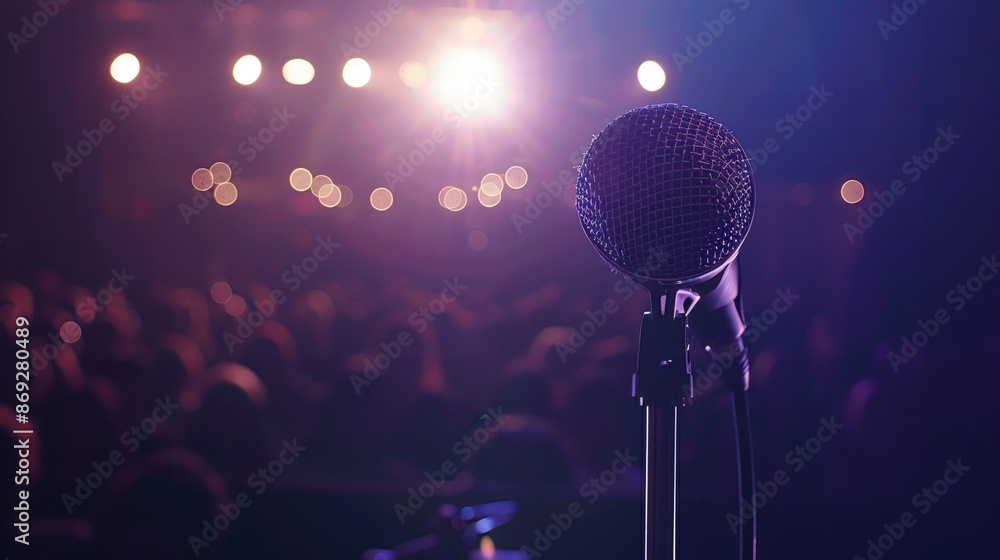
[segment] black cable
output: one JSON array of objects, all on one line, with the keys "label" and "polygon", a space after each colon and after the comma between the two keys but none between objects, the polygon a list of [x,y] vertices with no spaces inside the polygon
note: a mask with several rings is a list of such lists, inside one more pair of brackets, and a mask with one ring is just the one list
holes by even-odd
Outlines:
[{"label": "black cable", "polygon": [[[755,478],[752,443],[748,403],[746,392],[742,387],[737,387],[732,391],[732,396],[737,454],[738,486],[740,500],[737,511],[740,515],[741,521],[739,528],[739,560],[756,560],[756,508],[754,504],[754,495]],[[748,504],[751,512],[750,519],[743,519],[742,514],[744,504]]]}]

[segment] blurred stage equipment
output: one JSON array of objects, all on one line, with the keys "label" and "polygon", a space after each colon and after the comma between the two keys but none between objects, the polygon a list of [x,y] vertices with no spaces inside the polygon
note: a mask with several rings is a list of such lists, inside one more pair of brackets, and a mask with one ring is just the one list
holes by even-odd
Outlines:
[{"label": "blurred stage equipment", "polygon": [[[603,258],[614,268],[644,286],[651,295],[651,312],[644,313],[640,336],[638,364],[632,379],[632,394],[646,410],[645,560],[676,558],[677,409],[693,399],[689,323],[725,372],[722,378],[732,392],[736,432],[740,498],[752,504],[754,482],[752,448],[746,393],[749,382],[749,359],[742,337],[744,325],[737,254],[751,226],[754,209],[753,174],[746,154],[732,133],[708,116],[689,107],[664,103],[631,110],[608,125],[593,141],[583,160],[577,185],[577,207],[584,231]],[[740,527],[740,559],[755,559],[756,513]]]}]

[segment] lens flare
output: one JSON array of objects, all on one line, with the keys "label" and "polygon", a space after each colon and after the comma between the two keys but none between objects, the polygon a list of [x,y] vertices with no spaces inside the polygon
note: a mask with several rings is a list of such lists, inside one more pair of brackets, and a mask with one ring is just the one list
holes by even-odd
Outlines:
[{"label": "lens flare", "polygon": [[418,89],[425,86],[428,78],[426,68],[419,62],[410,60],[405,62],[400,66],[399,75],[402,82],[407,86],[413,89]]},{"label": "lens flare", "polygon": [[491,198],[499,196],[504,186],[504,179],[499,174],[493,173],[488,173],[481,180],[479,192]]},{"label": "lens flare", "polygon": [[311,191],[314,196],[319,197],[323,193],[322,189],[327,185],[332,185],[333,181],[329,176],[320,174],[313,177],[310,188]]}]

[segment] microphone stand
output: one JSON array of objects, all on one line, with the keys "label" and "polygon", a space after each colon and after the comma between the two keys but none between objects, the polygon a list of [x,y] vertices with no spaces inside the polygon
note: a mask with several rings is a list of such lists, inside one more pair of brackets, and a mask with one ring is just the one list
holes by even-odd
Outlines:
[{"label": "microphone stand", "polygon": [[[640,332],[638,364],[632,379],[632,394],[646,410],[645,419],[645,529],[644,560],[676,559],[677,447],[677,409],[694,397],[690,363],[690,336],[688,315],[701,296],[689,289],[652,285],[648,287],[651,299],[651,311],[644,313]],[[663,466],[670,467],[670,474],[664,476]]]}]

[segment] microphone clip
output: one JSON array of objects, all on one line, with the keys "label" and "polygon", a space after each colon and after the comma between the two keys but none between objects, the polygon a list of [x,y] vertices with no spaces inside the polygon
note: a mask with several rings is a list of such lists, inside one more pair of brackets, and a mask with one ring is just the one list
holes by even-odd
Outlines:
[{"label": "microphone clip", "polygon": [[651,310],[644,313],[641,325],[637,368],[632,377],[632,396],[638,399],[640,406],[652,405],[678,407],[688,404],[693,400],[693,379],[691,374],[690,351],[691,338],[688,317],[702,296],[687,287],[650,287]]}]

